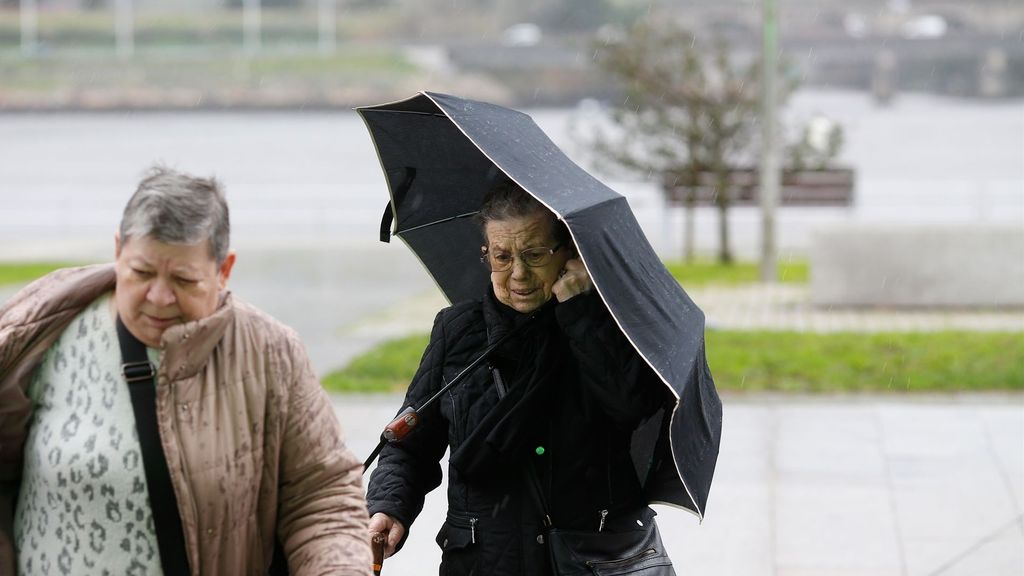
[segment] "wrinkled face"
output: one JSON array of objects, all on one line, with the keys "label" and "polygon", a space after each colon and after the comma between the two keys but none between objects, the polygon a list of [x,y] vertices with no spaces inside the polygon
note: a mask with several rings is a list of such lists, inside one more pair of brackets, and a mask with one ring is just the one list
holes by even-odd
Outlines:
[{"label": "wrinkled face", "polygon": [[551,218],[545,212],[525,217],[487,222],[485,229],[488,252],[493,255],[511,256],[513,260],[511,268],[500,272],[491,272],[491,281],[495,295],[500,302],[522,313],[532,312],[548,301],[552,295],[552,287],[559,278],[565,263],[571,255],[571,246],[563,245],[551,257],[547,263],[536,267],[529,267],[520,256],[521,251],[536,248],[554,248],[558,243],[553,235]]},{"label": "wrinkled face", "polygon": [[149,347],[159,347],[161,336],[166,329],[174,325],[200,319],[210,315],[216,310],[219,293],[225,288],[235,257],[232,252],[219,267],[210,253],[208,241],[190,245],[166,244],[146,236],[128,239],[125,243],[116,237],[116,285],[114,298],[118,314],[130,332]]}]

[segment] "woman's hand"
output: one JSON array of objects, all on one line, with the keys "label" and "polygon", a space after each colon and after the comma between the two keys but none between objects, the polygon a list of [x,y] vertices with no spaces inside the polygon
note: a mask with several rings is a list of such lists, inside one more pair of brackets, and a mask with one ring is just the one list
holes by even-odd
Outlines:
[{"label": "woman's hand", "polygon": [[406,531],[404,526],[399,522],[390,516],[383,513],[376,513],[370,518],[369,527],[369,531],[371,535],[375,532],[379,532],[385,535],[386,539],[385,553],[385,557],[389,557],[394,554],[397,546],[404,536]]},{"label": "woman's hand", "polygon": [[576,257],[567,261],[559,279],[552,285],[552,292],[559,302],[563,302],[577,295],[588,292],[592,289],[592,283],[588,272],[581,260]]}]

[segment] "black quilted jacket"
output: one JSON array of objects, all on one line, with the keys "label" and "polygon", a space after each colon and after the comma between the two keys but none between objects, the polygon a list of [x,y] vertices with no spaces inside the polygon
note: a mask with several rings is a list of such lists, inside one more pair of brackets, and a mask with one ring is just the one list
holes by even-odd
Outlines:
[{"label": "black quilted jacket", "polygon": [[[549,573],[539,507],[528,489],[525,467],[533,466],[555,526],[582,530],[613,529],[649,515],[630,451],[632,430],[669,401],[663,385],[632,348],[595,294],[584,294],[557,305],[531,329],[548,331],[547,345],[557,346],[563,361],[548,383],[553,389],[548,401],[527,420],[521,431],[529,448],[495,466],[496,474],[485,481],[469,481],[449,466],[447,518],[436,538],[442,550],[441,574],[540,575]],[[367,497],[370,515],[383,511],[409,528],[422,509],[425,494],[441,484],[440,461],[449,447],[453,454],[499,401],[499,389],[491,368],[496,368],[504,385],[514,385],[518,368],[533,352],[529,333],[499,350],[491,361],[421,414],[421,425],[403,441],[386,447],[370,480]],[[461,303],[440,311],[435,320],[430,341],[406,396],[405,405],[420,406],[520,317],[516,312],[498,303],[490,292],[482,301]]]}]

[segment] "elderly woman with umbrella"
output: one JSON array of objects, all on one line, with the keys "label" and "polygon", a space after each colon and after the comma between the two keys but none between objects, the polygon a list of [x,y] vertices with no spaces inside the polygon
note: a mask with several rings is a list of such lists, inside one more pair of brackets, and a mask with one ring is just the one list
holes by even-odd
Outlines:
[{"label": "elderly woman with umbrella", "polygon": [[[385,450],[368,488],[372,527],[389,534],[389,548],[396,547],[421,508],[424,494],[437,486],[441,477],[438,462],[447,447],[451,449],[447,520],[439,535],[444,574],[488,573],[493,574],[546,574],[549,556],[543,540],[545,516],[558,528],[591,531],[634,529],[653,520],[630,457],[631,431],[671,399],[616,326],[592,288],[589,275],[577,256],[567,230],[545,207],[508,180],[500,180],[489,193],[479,214],[485,240],[481,258],[490,271],[491,287],[479,300],[459,303],[442,311],[435,321],[430,343],[406,398],[411,406],[423,402],[493,340],[539,311],[534,323],[491,356],[491,370],[478,372],[427,415],[417,433]],[[535,477],[548,511],[535,506],[529,485]]]},{"label": "elderly woman with umbrella", "polygon": [[653,253],[624,200],[567,159],[527,116],[502,107],[424,92],[409,100],[359,110],[371,131],[392,193],[382,226],[382,241],[397,235],[409,244],[453,304],[436,315],[429,343],[406,395],[407,407],[383,434],[379,464],[371,476],[367,497],[373,531],[385,534],[388,556],[400,549],[429,492],[441,483],[440,459],[449,448],[448,514],[435,540],[442,550],[441,574],[532,574],[616,573],[673,575],[648,502],[676,504],[702,516],[718,451],[722,411],[703,353],[703,317]]}]

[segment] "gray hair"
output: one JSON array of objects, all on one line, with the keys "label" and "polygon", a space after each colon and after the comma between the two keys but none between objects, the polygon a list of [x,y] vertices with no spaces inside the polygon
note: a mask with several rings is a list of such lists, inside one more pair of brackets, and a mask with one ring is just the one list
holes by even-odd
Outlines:
[{"label": "gray hair", "polygon": [[557,219],[556,215],[526,191],[510,179],[506,177],[500,177],[491,186],[485,194],[480,210],[474,218],[486,239],[486,224],[491,221],[501,221],[544,214],[550,217],[552,234],[557,242],[565,244],[571,243],[571,239],[565,224]]},{"label": "gray hair", "polygon": [[129,238],[149,236],[158,241],[169,244],[190,245],[208,240],[211,257],[220,265],[228,255],[230,230],[229,213],[223,189],[218,181],[213,178],[199,178],[161,166],[150,168],[125,207],[120,226],[121,242],[127,242]]}]

